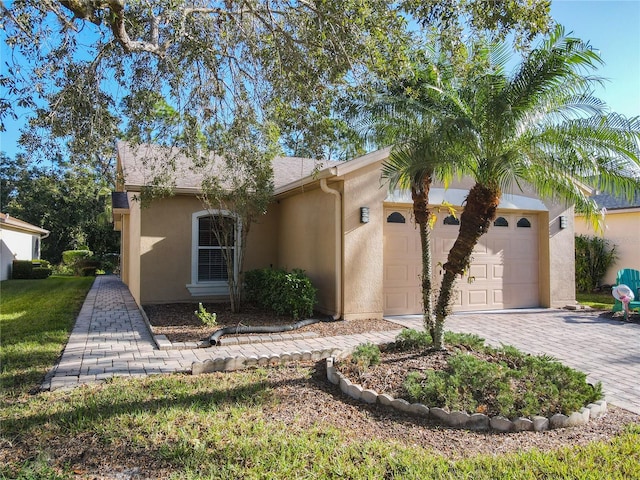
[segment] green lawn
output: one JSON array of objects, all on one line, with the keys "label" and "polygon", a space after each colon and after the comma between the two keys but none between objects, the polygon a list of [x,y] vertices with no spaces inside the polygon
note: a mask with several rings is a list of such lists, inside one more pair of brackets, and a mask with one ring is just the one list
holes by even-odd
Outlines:
[{"label": "green lawn", "polygon": [[[198,376],[166,375],[137,379],[115,379],[107,383],[32,395],[24,394],[55,361],[92,279],[82,278],[52,278],[44,281],[3,282],[2,289],[3,382],[11,387],[0,401],[0,479],[63,479],[96,478],[95,471],[106,465],[131,469],[137,465],[146,466],[152,478],[199,479],[500,479],[615,479],[640,478],[640,426],[634,425],[613,439],[578,447],[568,447],[547,453],[536,450],[505,455],[489,455],[457,460],[444,457],[437,452],[406,443],[356,438],[318,418],[312,428],[286,425],[275,416],[281,401],[273,392],[279,384],[273,370],[261,369]],[[300,377],[303,381],[313,374],[311,367],[298,367]],[[40,346],[51,353],[40,356]],[[514,435],[508,435],[504,441],[513,441]]]},{"label": "green lawn", "polygon": [[595,309],[602,310],[612,310],[615,300],[611,293],[576,293],[576,299],[580,304],[589,306]]},{"label": "green lawn", "polygon": [[93,282],[94,277],[50,277],[46,279],[32,280],[8,280],[0,283],[0,389],[2,396],[11,396],[29,391],[40,383],[63,349],[85,297]]}]

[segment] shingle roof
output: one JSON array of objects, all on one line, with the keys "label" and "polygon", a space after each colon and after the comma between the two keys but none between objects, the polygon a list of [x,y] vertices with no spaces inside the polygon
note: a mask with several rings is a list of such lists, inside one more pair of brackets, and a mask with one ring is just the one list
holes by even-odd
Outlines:
[{"label": "shingle roof", "polygon": [[[220,165],[221,159],[213,155],[200,167],[194,166],[193,160],[184,155],[178,148],[170,148],[147,144],[143,144],[133,147],[126,142],[117,142],[118,154],[123,171],[123,180],[126,188],[139,187],[151,184],[156,177],[164,174],[167,166],[171,165],[176,170],[171,175],[175,188],[198,191],[205,176],[214,176]],[[274,188],[278,188],[309,176],[316,170],[322,169],[344,163],[332,161],[319,161],[314,159],[295,157],[276,157],[272,163],[274,178]]]},{"label": "shingle roof", "polygon": [[592,197],[600,208],[605,208],[608,210],[622,209],[629,208],[636,208],[640,207],[640,192],[636,192],[635,198],[630,203],[627,198],[613,195],[605,193],[601,193],[597,194]]}]

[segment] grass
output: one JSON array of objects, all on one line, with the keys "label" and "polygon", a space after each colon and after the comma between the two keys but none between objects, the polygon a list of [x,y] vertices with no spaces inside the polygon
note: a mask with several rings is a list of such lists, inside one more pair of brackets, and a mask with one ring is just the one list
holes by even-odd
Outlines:
[{"label": "grass", "polygon": [[[44,281],[2,282],[3,359],[7,355],[11,369],[3,372],[14,396],[4,395],[0,404],[0,479],[65,479],[94,478],[96,469],[108,465],[132,467],[132,458],[136,465],[145,466],[153,478],[196,479],[372,479],[383,478],[422,479],[595,479],[640,478],[640,426],[631,426],[611,440],[546,452],[536,450],[506,455],[479,456],[455,461],[421,447],[378,439],[364,440],[327,425],[320,418],[312,428],[288,426],[270,416],[267,411],[277,408],[280,400],[273,394],[274,382],[269,370],[261,369],[197,376],[167,375],[136,379],[115,379],[103,384],[80,387],[69,391],[44,392],[36,395],[24,394],[37,376],[22,374],[31,369],[32,357],[44,337],[60,349],[81,301],[90,285],[90,279],[51,279]],[[309,378],[312,369],[299,367],[299,378]],[[12,350],[23,350],[23,354],[5,354],[4,339]],[[15,372],[18,378],[9,383],[10,372]],[[42,364],[36,369],[42,372],[47,368]]]},{"label": "grass", "polygon": [[7,280],[0,283],[0,338],[1,342],[0,359],[0,389],[2,396],[15,396],[33,389],[43,378],[46,373],[52,366],[64,347],[86,294],[93,283],[93,277],[50,277],[46,279],[32,280]]},{"label": "grass", "polygon": [[[195,479],[262,479],[375,479],[379,478],[488,479],[513,479],[562,478],[568,479],[640,478],[640,427],[632,426],[609,442],[600,442],[548,452],[536,450],[499,456],[480,456],[454,461],[424,448],[379,440],[361,440],[320,422],[307,429],[286,426],[264,414],[267,408],[278,404],[272,393],[268,370],[260,369],[235,373],[197,376],[167,375],[135,380],[116,379],[110,383],[42,394],[4,407],[0,413],[3,443],[29,449],[25,458],[15,462],[9,455],[0,470],[0,478],[77,478],[84,468],[75,462],[101,462],[108,458],[116,465],[123,465],[123,453],[152,469],[159,477]],[[301,378],[311,373],[301,368]],[[70,447],[61,450],[61,441]]]},{"label": "grass", "polygon": [[615,300],[613,296],[609,293],[577,293],[576,298],[579,304],[585,305],[598,310],[612,310]]}]

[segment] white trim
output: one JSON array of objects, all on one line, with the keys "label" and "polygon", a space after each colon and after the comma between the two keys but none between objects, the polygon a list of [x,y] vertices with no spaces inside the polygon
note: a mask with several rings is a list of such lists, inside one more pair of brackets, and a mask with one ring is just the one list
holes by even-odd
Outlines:
[{"label": "white trim", "polygon": [[207,216],[221,216],[230,217],[234,219],[236,223],[236,228],[234,252],[234,276],[237,281],[238,275],[238,260],[241,238],[241,219],[233,212],[226,210],[202,210],[192,214],[191,245],[191,283],[185,286],[193,296],[228,295],[229,293],[228,281],[198,281],[198,258],[199,218]]},{"label": "white trim", "polygon": [[[498,208],[503,209],[538,211],[548,211],[548,209],[540,199],[512,194],[503,194]],[[469,192],[468,190],[451,188],[450,189],[438,188],[431,188],[429,192],[429,203],[432,205],[439,205],[446,202],[454,206],[462,206]],[[387,195],[386,202],[393,203],[412,203],[409,190],[396,190]]]}]

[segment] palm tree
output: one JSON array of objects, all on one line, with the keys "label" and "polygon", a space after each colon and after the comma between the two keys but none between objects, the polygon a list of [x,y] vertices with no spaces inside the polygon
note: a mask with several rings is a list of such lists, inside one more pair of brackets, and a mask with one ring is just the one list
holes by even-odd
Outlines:
[{"label": "palm tree", "polygon": [[426,54],[407,77],[397,84],[379,84],[373,100],[366,96],[359,99],[357,122],[361,130],[365,130],[365,136],[378,145],[393,144],[389,158],[383,164],[382,177],[387,179],[390,192],[399,189],[410,191],[413,204],[413,218],[418,228],[421,242],[421,259],[422,265],[421,282],[424,328],[433,336],[435,332],[435,319],[433,312],[431,245],[430,234],[434,215],[429,205],[429,192],[434,179],[447,180],[453,175],[454,167],[443,152],[449,148],[440,141],[440,136],[436,134],[439,126],[437,113],[442,109],[439,93],[444,84],[452,80],[452,70],[441,54],[433,49],[426,49],[422,53]]},{"label": "palm tree", "polygon": [[523,183],[533,186],[541,197],[569,202],[594,219],[598,213],[595,206],[580,187],[580,182],[588,184],[598,178],[600,188],[630,195],[640,187],[640,117],[627,119],[616,114],[609,114],[605,105],[590,94],[592,85],[600,79],[588,75],[603,61],[592,48],[578,39],[565,36],[563,28],[559,26],[540,47],[530,52],[511,76],[504,73],[508,57],[504,48],[488,47],[476,49],[475,66],[456,88],[442,92],[442,104],[448,105],[449,112],[440,112],[438,132],[449,144],[450,161],[467,163],[475,184],[470,190],[461,216],[459,233],[443,267],[444,274],[435,310],[434,348],[443,348],[443,332],[444,322],[449,313],[455,279],[469,268],[472,251],[480,238],[488,231],[504,190]]}]

